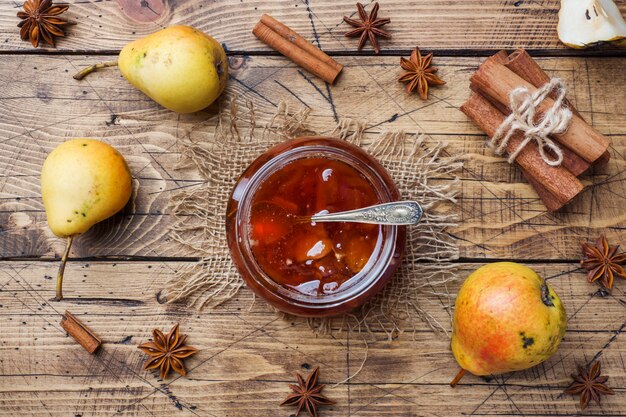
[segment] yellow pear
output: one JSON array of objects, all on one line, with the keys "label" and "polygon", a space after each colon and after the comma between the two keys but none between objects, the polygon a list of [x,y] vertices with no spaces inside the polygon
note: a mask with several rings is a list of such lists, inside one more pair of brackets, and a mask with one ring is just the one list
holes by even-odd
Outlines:
[{"label": "yellow pear", "polygon": [[124,158],[117,150],[105,143],[96,140],[80,138],[67,141],[61,144],[50,153],[44,162],[41,173],[41,193],[49,227],[56,236],[67,238],[67,245],[62,260],[57,281],[57,300],[62,299],[62,284],[64,268],[73,238],[85,232],[95,224],[115,214],[125,206],[131,196],[132,186],[131,174]]},{"label": "yellow pear", "polygon": [[162,106],[178,113],[192,113],[206,108],[218,98],[225,88],[228,77],[228,63],[224,49],[215,39],[192,27],[178,25],[169,27],[127,44],[122,50],[117,61],[93,65],[76,74],[73,78],[80,79],[98,68],[118,65],[123,76],[133,85]]},{"label": "yellow pear", "polygon": [[565,310],[559,298],[552,288],[533,270],[523,265],[511,262],[499,262],[486,265],[478,269],[467,278],[460,290],[455,303],[451,346],[454,356],[462,369],[451,385],[455,385],[467,370],[476,375],[497,374],[526,369],[543,362],[555,353],[565,333],[566,327],[566,317]]}]

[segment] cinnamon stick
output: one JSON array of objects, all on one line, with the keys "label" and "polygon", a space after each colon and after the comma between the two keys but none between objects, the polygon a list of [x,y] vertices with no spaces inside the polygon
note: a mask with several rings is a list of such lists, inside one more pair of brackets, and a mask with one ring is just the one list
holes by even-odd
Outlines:
[{"label": "cinnamon stick", "polygon": [[[507,56],[503,63],[504,65],[516,74],[533,85],[538,88],[550,82],[550,77],[528,53],[523,49],[517,49]],[[564,102],[572,112],[582,119],[582,117],[575,107],[566,98]],[[551,99],[556,99],[556,93],[552,92],[550,95]]]},{"label": "cinnamon stick", "polygon": [[[512,71],[536,87],[539,88],[550,81],[550,77],[528,53],[525,49],[518,49],[507,56],[502,63]],[[574,158],[567,156],[574,165],[570,171],[577,175],[585,171],[589,168],[589,164],[585,162],[582,158]],[[573,104],[566,98],[564,102],[574,114],[584,120],[584,119]],[[599,164],[608,162],[610,159],[610,154],[607,150],[595,163]],[[556,95],[553,91],[551,98],[556,99]]]},{"label": "cinnamon stick", "polygon": [[101,340],[81,321],[68,311],[65,311],[61,321],[61,325],[66,331],[72,337],[88,352],[92,354],[101,346]]},{"label": "cinnamon stick", "polygon": [[[479,95],[479,97],[472,96],[460,109],[477,124],[488,136],[492,137],[495,132],[504,119],[511,113],[508,107],[493,99],[481,91],[479,87],[474,83],[470,83],[470,89],[475,93]],[[516,159],[516,162],[526,180],[531,184],[546,207],[551,212],[560,209],[563,205],[562,201],[554,195],[528,172]],[[501,50],[486,59],[488,60],[503,64],[508,61],[509,55],[505,50]],[[563,166],[567,168],[566,163],[566,154],[574,154],[565,147]],[[495,119],[489,120],[484,119],[481,114],[484,113],[486,117],[492,116]],[[514,146],[507,146],[507,153],[514,151]],[[519,135],[512,139],[519,141]],[[497,114],[494,110],[500,111],[501,115]],[[492,105],[491,109],[488,105]]]},{"label": "cinnamon stick", "polygon": [[253,33],[257,38],[293,61],[293,62],[319,77],[330,84],[333,84],[342,70],[343,66],[335,61],[318,48],[308,42],[298,34],[285,25],[279,22],[268,15],[263,15],[260,20],[253,29]]},{"label": "cinnamon stick", "polygon": [[[537,90],[534,86],[501,64],[487,59],[470,79],[475,84],[488,96],[496,100],[500,103],[509,106],[509,95],[512,90],[519,87],[526,87],[531,93]],[[570,149],[589,163],[593,163],[600,158],[608,149],[609,144],[608,139],[577,116],[573,115],[569,129],[565,133],[553,135],[560,143]],[[538,107],[538,113],[542,114],[555,103],[551,98],[546,98]]]},{"label": "cinnamon stick", "polygon": [[343,69],[343,65],[339,63],[304,38],[296,32],[291,29],[287,26],[267,14],[263,14],[260,21],[273,31],[289,41],[299,48],[307,52],[321,61],[333,67],[339,72]]},{"label": "cinnamon stick", "polygon": [[[569,170],[573,175],[578,176],[586,171],[591,165],[568,148],[562,146],[563,157],[562,166]],[[492,105],[500,111],[503,115],[508,116],[510,113],[510,109],[505,105],[490,97],[480,89],[480,87],[474,83],[470,83],[470,89],[474,92],[481,95]]]},{"label": "cinnamon stick", "polygon": [[487,60],[492,60],[498,63],[505,64],[509,58],[509,54],[504,50],[500,50],[493,55],[487,58]]},{"label": "cinnamon stick", "polygon": [[[549,82],[550,78],[532,58],[523,49],[519,49],[510,54],[503,50],[499,51],[494,55],[486,59],[491,60],[504,65],[525,80],[529,82],[538,88]],[[563,158],[562,165],[576,176],[580,175],[590,167],[590,164],[568,148],[562,146]],[[497,108],[505,115],[509,116],[510,112],[507,106],[490,97],[485,93],[481,91],[477,85],[471,83],[470,88],[474,91],[484,96]],[[572,111],[576,111],[572,106]],[[552,99],[555,98],[553,93]]]},{"label": "cinnamon stick", "polygon": [[[527,146],[520,151],[515,161],[519,165],[527,179],[535,189],[537,193],[549,211],[556,211],[568,203],[584,189],[582,183],[570,172],[563,166],[551,167],[543,161],[536,147]],[[472,94],[468,100],[459,108],[491,138],[497,129],[505,119],[505,115],[496,108],[485,98],[478,94]],[[506,149],[508,153],[512,153],[520,144],[524,137],[520,132],[511,137]]]}]

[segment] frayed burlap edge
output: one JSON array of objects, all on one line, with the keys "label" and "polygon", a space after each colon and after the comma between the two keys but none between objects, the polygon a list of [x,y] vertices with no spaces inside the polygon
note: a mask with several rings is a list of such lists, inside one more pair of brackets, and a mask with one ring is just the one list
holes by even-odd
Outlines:
[{"label": "frayed burlap edge", "polygon": [[[447,285],[456,279],[455,268],[449,261],[458,258],[458,246],[445,230],[455,224],[455,197],[460,183],[455,173],[461,168],[461,161],[445,154],[445,144],[433,141],[424,135],[408,135],[402,132],[384,132],[376,139],[364,145],[367,122],[342,118],[330,135],[363,147],[383,164],[393,177],[403,198],[418,200],[424,206],[424,216],[419,226],[408,230],[405,257],[392,282],[379,295],[355,312],[337,318],[308,320],[309,326],[321,333],[344,330],[373,332],[383,330],[391,339],[403,323],[421,319],[433,329],[446,333],[450,323],[443,323],[441,317],[449,319],[452,302]],[[307,127],[308,108],[291,113],[286,104],[281,103],[276,114],[263,126],[258,126],[253,103],[247,103],[242,107],[233,99],[228,112],[220,112],[214,134],[195,139],[193,131],[178,141],[182,157],[179,166],[196,168],[203,180],[202,186],[181,191],[171,197],[168,210],[176,219],[171,229],[171,237],[203,258],[200,262],[179,270],[160,294],[169,303],[181,300],[196,308],[214,308],[233,297],[244,284],[229,257],[224,224],[225,209],[229,194],[237,178],[250,163],[271,146],[294,137],[316,134]]]}]

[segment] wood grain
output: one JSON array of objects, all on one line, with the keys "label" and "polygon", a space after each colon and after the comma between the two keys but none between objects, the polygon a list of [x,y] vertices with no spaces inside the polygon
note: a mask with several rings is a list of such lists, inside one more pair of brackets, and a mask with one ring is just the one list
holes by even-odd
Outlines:
[{"label": "wood grain", "polygon": [[[59,41],[56,51],[68,52],[119,51],[127,42],[144,36],[169,25],[178,24],[192,25],[214,36],[231,51],[264,52],[271,50],[254,38],[250,30],[266,11],[329,53],[356,53],[358,40],[345,38],[344,34],[349,28],[341,17],[356,15],[355,0],[270,0],[262,2],[247,0],[223,0],[212,2],[197,0],[153,0],[138,10],[134,1],[69,0],[70,10],[66,15],[77,24],[69,28],[67,37]],[[418,45],[423,49],[455,51],[466,54],[471,51],[491,51],[495,49],[524,47],[528,49],[574,54],[559,42],[556,31],[559,6],[559,0],[528,1],[499,0],[467,1],[437,0],[424,1],[387,0],[382,2],[379,16],[391,18],[391,24],[385,26],[393,36],[393,41],[382,41],[381,48],[384,52],[407,51]],[[30,44],[20,41],[16,15],[22,0],[0,2],[0,46],[2,51],[32,51]],[[605,46],[599,50],[584,51],[583,53],[610,53],[623,55],[625,50],[614,46]],[[626,0],[616,0],[623,14],[626,10]],[[121,2],[135,7],[118,7]],[[368,45],[365,53],[372,53]]]},{"label": "wood grain", "polygon": [[[216,310],[199,313],[183,306],[158,304],[156,293],[173,271],[186,264],[179,262],[73,262],[67,270],[82,272],[68,275],[64,302],[50,301],[54,294],[53,276],[56,262],[0,262],[0,325],[4,331],[0,343],[0,415],[65,415],[69,412],[86,415],[166,415],[182,408],[183,415],[234,416],[264,416],[289,415],[290,409],[280,409],[277,404],[286,394],[294,371],[305,373],[310,366],[321,365],[328,395],[339,403],[323,411],[325,416],[351,416],[484,415],[551,415],[556,408],[561,416],[578,412],[576,399],[561,394],[576,366],[600,356],[617,396],[604,398],[602,407],[591,408],[592,414],[622,415],[626,405],[626,371],[623,366],[626,301],[623,282],[618,282],[612,295],[603,297],[574,264],[563,263],[530,265],[549,281],[566,306],[569,320],[568,332],[558,352],[548,361],[530,370],[485,379],[469,376],[454,390],[447,385],[457,369],[446,336],[432,333],[424,323],[409,324],[391,341],[384,334],[313,336],[303,319],[279,317],[245,288],[238,297]],[[149,338],[152,327],[168,330],[178,320],[192,345],[202,350],[188,361],[189,377],[163,380],[141,368],[145,356],[135,347]],[[67,309],[73,312],[103,338],[102,351],[91,357],[59,328],[60,313]],[[445,324],[449,313],[439,307],[428,310]],[[367,361],[361,371],[347,384],[332,386],[357,372],[367,353]],[[479,264],[460,265],[460,276],[466,275]],[[448,289],[454,294],[459,288],[458,282]]]},{"label": "wood grain", "polygon": [[[392,41],[382,41],[382,57],[374,57],[369,47],[357,54],[356,39],[346,39],[342,15],[355,15],[354,0],[219,0],[70,0],[69,18],[76,22],[55,49],[35,49],[19,39],[16,14],[23,1],[0,1],[0,255],[0,416],[146,416],[273,417],[290,415],[296,410],[277,406],[294,380],[293,372],[307,373],[312,366],[321,365],[327,395],[338,403],[322,410],[321,416],[394,417],[475,415],[540,416],[598,415],[626,417],[626,281],[619,280],[610,295],[587,283],[578,263],[580,243],[605,232],[612,242],[626,241],[626,121],[623,98],[626,92],[626,49],[608,45],[580,51],[564,48],[555,35],[559,0],[381,1],[381,16],[391,18]],[[242,107],[252,102],[259,124],[270,119],[282,101],[293,110],[310,107],[310,129],[328,135],[340,118],[367,119],[365,146],[387,130],[402,130],[411,135],[426,133],[432,140],[448,142],[447,153],[464,158],[459,201],[459,226],[449,231],[460,243],[459,277],[465,277],[482,263],[500,259],[525,260],[553,285],[568,310],[568,332],[558,352],[546,362],[529,370],[485,379],[467,376],[455,390],[447,385],[457,370],[446,335],[436,334],[424,323],[404,323],[390,341],[385,333],[313,335],[304,320],[279,317],[246,289],[216,310],[199,312],[180,304],[160,304],[158,295],[165,282],[197,256],[173,242],[167,233],[172,221],[165,206],[176,190],[203,185],[194,169],[176,168],[180,156],[176,143],[182,138],[202,140],[214,134],[217,113],[234,98]],[[457,109],[469,94],[469,77],[483,57],[498,49],[520,47],[531,50],[548,73],[566,81],[569,98],[588,122],[612,140],[611,162],[583,177],[589,189],[562,212],[549,215],[519,171],[485,149],[483,134]],[[46,224],[39,189],[39,170],[47,153],[62,141],[79,136],[98,138],[115,146],[127,157],[133,173],[135,195],[122,213],[98,225],[76,240],[66,273],[64,302],[54,302],[54,278],[64,242],[51,234]],[[87,64],[110,60],[128,42],[172,24],[191,24],[216,37],[228,49],[231,80],[221,102],[195,115],[177,115],[163,109],[128,84],[115,69],[104,70],[79,83],[70,76]],[[332,89],[256,40],[250,31],[263,12],[270,13],[347,66]],[[135,347],[148,339],[153,328],[169,329],[176,322],[201,352],[188,360],[189,377],[164,380],[142,368],[145,356]],[[416,46],[436,52],[435,63],[447,85],[432,89],[429,102],[407,95],[399,82],[399,58]],[[577,366],[599,358],[616,394],[582,413],[575,398],[562,394]],[[68,308],[103,338],[103,348],[91,357],[60,328],[61,314]],[[435,299],[422,306],[450,331],[450,312]],[[447,288],[453,297],[460,287],[458,281]],[[622,13],[626,13],[626,0],[615,0]]]},{"label": "wood grain", "polygon": [[[431,99],[425,103],[416,96],[407,96],[396,78],[400,72],[396,58],[345,57],[346,72],[331,91],[284,58],[239,56],[231,58],[231,80],[221,104],[225,106],[236,95],[240,103],[253,102],[258,122],[267,121],[283,100],[293,109],[311,107],[310,126],[315,131],[328,134],[339,118],[367,119],[366,144],[388,129],[402,130],[410,134],[426,133],[436,140],[449,142],[448,153],[464,157],[459,226],[451,232],[458,238],[463,258],[578,259],[580,241],[593,239],[602,230],[616,243],[626,238],[624,200],[626,193],[626,119],[620,94],[626,84],[626,62],[618,58],[594,59],[539,59],[549,73],[562,77],[570,88],[570,97],[586,119],[613,141],[611,163],[582,178],[590,186],[578,199],[557,214],[549,214],[519,171],[485,148],[483,135],[457,108],[469,94],[468,79],[480,58],[435,58],[447,85],[431,91]],[[114,256],[178,257],[195,256],[168,239],[169,217],[164,208],[173,190],[201,185],[199,174],[189,170],[177,170],[177,138],[200,140],[214,133],[218,105],[194,115],[177,115],[163,109],[128,84],[115,69],[104,70],[79,83],[69,76],[77,69],[104,56],[7,56],[0,68],[0,79],[6,80],[0,95],[0,195],[0,254],[4,257],[58,257],[63,249],[63,241],[53,236],[47,227],[39,192],[39,169],[50,149],[68,138],[86,136],[101,139],[117,147],[127,157],[133,173],[136,192],[125,212],[99,225],[75,241],[72,257]]]}]

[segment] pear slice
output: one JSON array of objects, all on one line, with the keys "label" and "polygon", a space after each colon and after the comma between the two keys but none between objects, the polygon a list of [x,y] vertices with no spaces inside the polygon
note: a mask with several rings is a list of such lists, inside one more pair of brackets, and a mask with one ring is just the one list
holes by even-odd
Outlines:
[{"label": "pear slice", "polygon": [[601,42],[609,42],[621,40],[626,38],[626,24],[616,4],[611,0],[561,0],[561,7],[559,13],[559,20],[557,28],[559,39],[566,45],[573,48],[585,48]]}]

